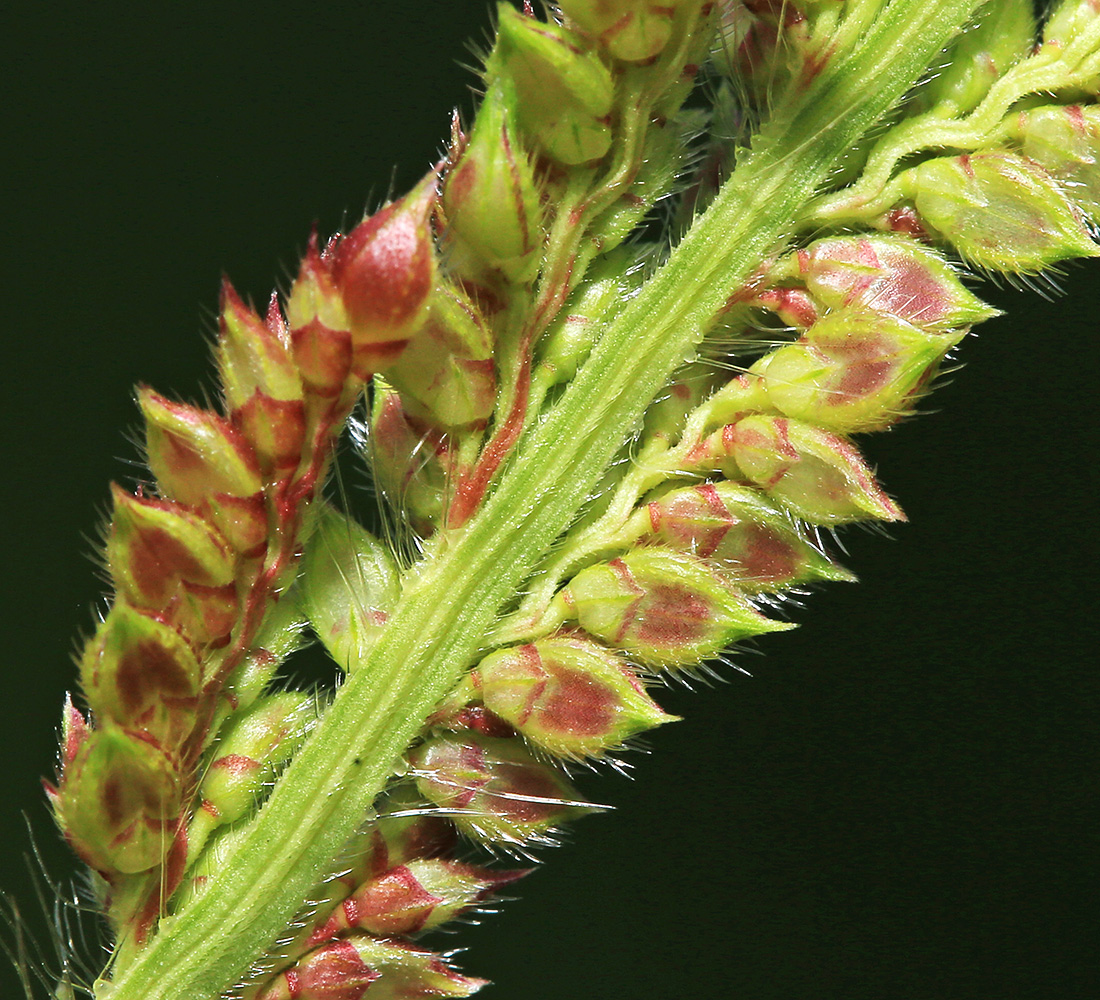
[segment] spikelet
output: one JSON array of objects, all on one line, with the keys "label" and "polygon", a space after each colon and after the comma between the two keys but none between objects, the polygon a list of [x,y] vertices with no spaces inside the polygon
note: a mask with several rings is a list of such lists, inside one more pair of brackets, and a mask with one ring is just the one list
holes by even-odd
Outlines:
[{"label": "spikelet", "polygon": [[978,267],[1010,273],[1033,273],[1065,259],[1096,256],[1099,252],[1071,202],[1045,170],[1012,153],[995,150],[982,150],[973,154],[932,159],[908,172],[900,186],[909,195],[923,223],[953,246],[965,260]]},{"label": "spikelet", "polygon": [[601,757],[635,735],[675,719],[662,711],[645,690],[631,665],[620,656],[581,635],[557,635],[528,644],[499,650],[480,661],[470,675],[472,692],[490,713],[512,726],[535,746],[559,758]]},{"label": "spikelet", "polygon": [[823,580],[843,581],[853,579],[850,573],[833,563],[814,543],[798,520],[782,507],[770,501],[760,491],[739,483],[723,481],[671,490],[650,501],[633,515],[624,532],[644,544],[650,540],[703,558],[736,581],[737,588],[748,594],[780,591],[804,582]]},{"label": "spikelet", "polygon": [[558,826],[588,811],[588,805],[560,772],[538,761],[517,738],[491,737],[465,733],[431,738],[411,753],[410,760],[420,793],[449,814],[459,831],[476,841],[507,849],[521,849],[529,845],[550,842],[549,838]]},{"label": "spikelet", "polygon": [[356,934],[323,945],[313,950],[292,967],[281,973],[256,996],[256,1000],[359,1000],[369,991],[371,1000],[413,1000],[417,998],[470,996],[486,983],[482,980],[471,979],[455,972],[442,956],[403,942],[374,938],[368,935]]}]

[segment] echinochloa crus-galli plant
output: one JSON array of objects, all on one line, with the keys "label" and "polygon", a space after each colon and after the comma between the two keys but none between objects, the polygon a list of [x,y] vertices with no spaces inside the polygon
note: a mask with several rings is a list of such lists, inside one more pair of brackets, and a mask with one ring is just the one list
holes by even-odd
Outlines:
[{"label": "echinochloa crus-galli plant", "polygon": [[[509,890],[561,828],[597,809],[574,784],[580,765],[610,760],[640,735],[673,719],[659,704],[668,680],[694,677],[730,649],[794,627],[783,595],[850,578],[828,536],[838,525],[905,520],[862,452],[864,435],[888,429],[917,411],[971,329],[995,314],[962,279],[986,275],[1028,280],[1070,259],[1093,256],[1098,194],[1100,17],[1090,2],[1061,3],[1039,24],[1028,5],[957,0],[787,4],[570,2],[541,15],[502,4],[481,65],[477,115],[457,117],[444,152],[411,190],[339,234],[315,233],[291,282],[267,303],[253,306],[226,280],[219,302],[215,353],[218,399],[194,406],[144,386],[138,392],[147,475],[139,489],[114,487],[103,553],[113,592],[109,609],[79,653],[79,690],[63,709],[59,772],[47,787],[57,824],[84,864],[114,944],[97,981],[59,985],[104,998],[303,1000],[472,995],[485,981],[457,968],[431,931]],[[369,532],[324,489],[345,426],[386,508],[382,531]],[[293,689],[282,664],[311,640],[328,650],[343,676],[335,694]]]}]

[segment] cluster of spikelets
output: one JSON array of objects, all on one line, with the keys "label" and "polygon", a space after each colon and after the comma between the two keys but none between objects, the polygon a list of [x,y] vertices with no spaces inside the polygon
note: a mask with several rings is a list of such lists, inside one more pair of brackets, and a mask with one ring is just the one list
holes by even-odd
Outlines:
[{"label": "cluster of spikelets", "polygon": [[[49,787],[60,827],[95,875],[101,904],[117,937],[116,969],[142,949],[162,915],[182,912],[227,861],[278,772],[305,740],[320,711],[316,694],[273,689],[279,663],[302,642],[305,622],[347,671],[364,660],[400,596],[405,572],[389,548],[320,499],[335,440],[369,381],[368,446],[375,482],[429,551],[474,516],[522,433],[583,363],[609,317],[639,287],[645,248],[619,246],[690,164],[685,141],[700,113],[680,109],[721,21],[719,61],[741,83],[725,96],[750,120],[781,90],[813,76],[845,5],[568,0],[560,24],[502,5],[479,114],[468,134],[456,123],[445,160],[412,192],[321,249],[314,239],[287,297],[260,316],[224,287],[217,352],[223,407],[214,413],[139,391],[152,484],[133,495],[117,488],[106,550],[115,600],[79,660],[87,713],[66,705],[59,784]],[[286,933],[234,995],[254,1000],[467,996],[481,985],[414,941],[524,874],[456,860],[459,838],[521,855],[587,808],[561,764],[605,758],[637,734],[669,721],[648,689],[745,639],[788,627],[760,610],[797,585],[851,578],[821,550],[817,528],[903,518],[850,438],[903,419],[971,325],[991,316],[935,246],[946,243],[974,268],[1029,276],[1063,259],[1096,254],[1084,219],[1100,210],[1097,10],[1087,1],[1059,7],[1038,46],[1025,4],[958,41],[948,72],[924,85],[887,131],[843,168],[859,179],[810,205],[804,229],[836,229],[770,260],[729,300],[706,345],[649,410],[629,452],[482,646],[485,654],[429,720],[407,757],[406,776],[381,800]],[[719,142],[696,160],[688,198],[699,208],[735,157]],[[912,160],[928,147],[952,153]]]},{"label": "cluster of spikelets", "polygon": [[[103,903],[116,927],[128,929],[131,944],[139,944],[214,828],[245,815],[273,769],[299,745],[315,715],[311,696],[264,691],[294,638],[279,622],[279,599],[293,581],[314,502],[329,466],[333,442],[368,377],[398,352],[419,323],[433,271],[427,223],[431,199],[422,195],[374,216],[322,255],[312,246],[282,312],[274,301],[265,320],[246,307],[227,284],[223,292],[217,355],[225,408],[219,413],[172,402],[145,388],[138,392],[146,429],[146,455],[156,485],[131,495],[117,488],[105,553],[115,588],[114,603],[80,657],[81,682],[94,727],[70,704],[65,713],[60,786],[51,790],[59,823],[78,852],[102,877]],[[194,799],[199,774],[203,775],[202,798]]]},{"label": "cluster of spikelets", "polygon": [[[502,6],[498,41],[486,64],[486,99],[469,136],[456,125],[447,159],[411,193],[322,248],[314,239],[288,295],[259,316],[227,284],[222,291],[217,356],[223,403],[218,412],[173,402],[145,388],[139,391],[152,482],[133,494],[116,487],[105,555],[115,589],[113,604],[79,659],[86,711],[65,706],[59,782],[48,789],[60,827],[95,875],[96,892],[116,938],[115,969],[144,947],[161,916],[176,912],[199,893],[317,718],[316,695],[271,689],[278,666],[302,640],[304,606],[331,649],[354,631],[356,655],[385,618],[383,593],[373,593],[362,616],[333,624],[346,584],[325,589],[318,569],[308,585],[292,590],[306,543],[330,555],[334,524],[346,551],[356,531],[320,500],[336,439],[367,382],[377,373],[371,415],[377,476],[400,500],[423,535],[462,518],[445,514],[465,485],[469,517],[503,457],[478,460],[493,447],[488,420],[511,391],[511,440],[523,425],[528,407],[514,390],[535,342],[599,249],[620,242],[671,183],[681,150],[666,139],[657,158],[641,148],[659,103],[671,115],[688,91],[708,37],[695,29],[708,17],[700,2],[640,10],[612,47],[626,62],[584,36]],[[302,932],[279,946],[284,972],[253,994],[309,997],[358,995],[386,970],[371,995],[465,995],[477,986],[399,936],[431,927],[477,902],[506,877],[438,857],[443,841],[420,830],[443,821],[397,819],[370,824],[363,850],[349,844],[349,866],[319,889]],[[564,780],[511,740],[486,767],[534,795],[527,804],[505,795],[504,839],[517,844],[561,818]],[[613,179],[590,170],[612,146],[612,112],[638,122],[636,140],[617,156]],[[633,71],[635,108],[614,109],[616,76]],[[421,764],[442,776],[446,755],[438,745],[420,750]],[[428,449],[445,482],[434,497],[424,470]],[[598,33],[602,17],[578,4],[577,27]],[[557,263],[543,260],[555,220]],[[525,310],[540,273],[541,309]],[[447,806],[472,817],[476,807],[450,799]],[[562,197],[573,199],[568,219],[553,207]],[[521,348],[499,343],[508,332],[524,341]],[[398,587],[383,559],[375,569]],[[457,744],[463,767],[474,750]],[[501,373],[514,384],[497,392]]]}]

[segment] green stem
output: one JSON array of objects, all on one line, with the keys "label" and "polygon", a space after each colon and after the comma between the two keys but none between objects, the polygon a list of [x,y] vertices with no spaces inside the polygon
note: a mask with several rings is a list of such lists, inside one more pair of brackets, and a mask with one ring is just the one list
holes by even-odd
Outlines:
[{"label": "green stem", "polygon": [[848,188],[819,199],[807,214],[804,223],[806,229],[852,221],[864,222],[889,209],[901,196],[891,182],[896,166],[907,157],[926,150],[972,151],[995,145],[1007,128],[1006,117],[1015,103],[1027,95],[1067,89],[1095,79],[1098,61],[1094,51],[1100,44],[1100,25],[1100,21],[1088,25],[1066,53],[1043,50],[1019,63],[994,83],[988,94],[975,110],[962,119],[942,119],[939,108],[894,127],[871,152],[865,169],[858,182]]},{"label": "green stem", "polygon": [[212,1000],[230,987],[276,939],[390,777],[424,720],[476,657],[499,610],[572,519],[603,470],[677,366],[690,355],[729,295],[786,236],[805,205],[839,157],[902,95],[970,15],[979,0],[892,0],[851,53],[838,53],[801,94],[780,106],[728,183],[663,267],[610,325],[588,361],[544,421],[531,427],[482,510],[459,531],[447,534],[412,577],[387,629],[366,665],[350,676],[315,732],[278,784],[228,864],[180,914],[165,918],[147,950],[96,992],[101,1000]]}]

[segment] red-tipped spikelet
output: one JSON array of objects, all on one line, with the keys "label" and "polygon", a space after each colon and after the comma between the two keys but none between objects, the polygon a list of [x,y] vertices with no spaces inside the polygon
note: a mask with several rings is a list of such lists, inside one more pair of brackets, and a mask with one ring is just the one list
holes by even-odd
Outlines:
[{"label": "red-tipped spikelet", "polygon": [[361,1000],[365,995],[371,1000],[412,1000],[434,997],[468,997],[485,985],[485,981],[461,976],[439,955],[402,942],[377,939],[364,934],[356,934],[318,947],[290,968],[280,973],[256,995],[256,1000]]},{"label": "red-tipped spikelet", "polygon": [[890,521],[905,520],[902,511],[880,488],[867,464],[852,445],[842,437],[798,421],[770,416],[751,416],[733,425],[729,436],[731,458],[742,473],[795,515],[813,524],[831,524],[870,518]]},{"label": "red-tipped spikelet", "polygon": [[702,557],[735,581],[738,588],[747,593],[772,592],[814,580],[850,580],[854,578],[821,552],[786,510],[768,500],[760,491],[737,483],[723,481],[673,490],[650,502],[633,516],[640,542],[650,540]]},{"label": "red-tipped spikelet", "polygon": [[537,761],[518,739],[494,738],[467,733],[431,738],[413,751],[410,758],[419,791],[430,801],[445,810],[460,831],[475,840],[503,847],[518,847],[542,841],[556,827],[586,811],[582,799],[560,772]]},{"label": "red-tipped spikelet", "polygon": [[227,411],[231,419],[251,445],[267,478],[281,478],[293,472],[301,460],[306,432],[306,416],[302,381],[281,324],[273,329],[242,302],[230,284],[226,280],[223,284],[218,350],[221,378]]},{"label": "red-tipped spikelet", "polygon": [[217,414],[184,404],[171,402],[144,386],[139,391],[139,403],[145,419],[147,461],[166,497],[197,509],[212,520],[229,542],[240,552],[251,555],[264,544],[267,534],[267,522],[262,493],[263,482],[257,456],[242,434]]},{"label": "red-tipped spikelet", "polygon": [[653,547],[634,550],[620,558],[581,570],[557,598],[585,630],[609,645],[626,651],[655,666],[671,668],[695,664],[718,654],[730,644],[749,637],[794,627],[768,619],[757,611],[750,601],[703,560],[688,553]]},{"label": "red-tipped spikelet", "polygon": [[313,234],[286,303],[286,316],[293,355],[304,384],[312,394],[325,398],[337,397],[343,390],[351,369],[353,352],[350,325],[343,302],[331,275],[328,259],[322,257],[317,247],[317,236]]},{"label": "red-tipped spikelet", "polygon": [[181,583],[209,587],[222,587],[234,582],[237,555],[220,532],[192,509],[175,502],[147,497],[135,497],[113,485],[114,510],[106,549],[107,561],[117,590],[138,606],[158,611],[164,610],[177,596]]},{"label": "red-tipped spikelet", "polygon": [[162,490],[171,498],[194,507],[209,507],[215,497],[222,495],[238,499],[248,499],[258,496],[263,485],[255,454],[242,435],[217,414],[181,403],[173,403],[145,386],[139,390],[139,402],[146,424],[146,445],[148,462]]},{"label": "red-tipped spikelet", "polygon": [[894,317],[866,311],[844,309],[825,316],[808,329],[802,338],[769,354],[749,370],[762,378],[768,404],[782,414],[840,433],[879,430],[897,421],[912,405],[914,395],[945,355],[964,336],[962,330],[951,335],[930,333]]},{"label": "red-tipped spikelet", "polygon": [[515,727],[530,742],[556,756],[566,758],[597,757],[621,745],[628,738],[676,718],[667,714],[649,697],[628,664],[611,651],[583,637],[564,635],[546,638],[530,644],[500,650],[481,660],[472,675],[473,686],[480,694],[486,708]]},{"label": "red-tipped spikelet", "polygon": [[860,307],[937,332],[978,323],[997,315],[997,311],[984,304],[963,285],[956,272],[937,252],[913,239],[899,234],[875,234],[857,237],[830,237],[819,240],[800,250],[776,269],[778,273],[795,275],[804,282],[814,298],[829,309]]},{"label": "red-tipped spikelet", "polygon": [[98,718],[144,733],[164,747],[176,749],[189,734],[194,723],[202,677],[202,668],[194,647],[173,627],[132,607],[124,600],[117,600],[85,651],[81,663],[81,676],[89,703],[95,707]]},{"label": "red-tipped spikelet", "polygon": [[371,878],[338,905],[332,915],[312,933],[305,943],[308,948],[358,929],[382,937],[401,936],[434,929],[488,898],[499,887],[514,881],[526,874],[526,870],[494,871],[483,867],[440,858],[412,860],[392,867]]},{"label": "red-tipped spikelet", "polygon": [[429,222],[437,198],[435,173],[429,173],[412,192],[364,220],[335,245],[330,262],[332,282],[341,297],[351,336],[353,367],[362,377],[396,359],[410,338],[418,332],[424,322],[437,271],[434,243]]},{"label": "red-tipped spikelet", "polygon": [[181,801],[183,779],[176,760],[143,735],[104,725],[89,734],[66,765],[57,804],[60,823],[73,846],[85,861],[98,870],[128,874],[143,872],[160,864],[167,845],[172,843]]}]

